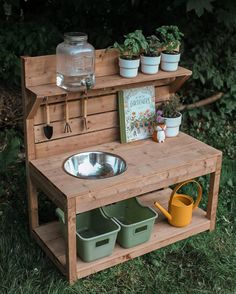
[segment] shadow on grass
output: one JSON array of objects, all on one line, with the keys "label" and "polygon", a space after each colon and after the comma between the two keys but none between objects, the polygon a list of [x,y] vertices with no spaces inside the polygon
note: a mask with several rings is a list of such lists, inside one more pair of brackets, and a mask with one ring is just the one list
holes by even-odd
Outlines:
[{"label": "shadow on grass", "polygon": [[[234,193],[235,181],[232,186],[229,177],[229,169],[232,176],[232,169],[231,162],[226,162],[223,166],[217,223],[217,230],[211,233],[206,232],[127,262],[80,280],[74,286],[69,286],[64,278],[33,240],[29,236],[24,185],[15,196],[7,202],[1,204],[0,209],[0,293],[86,293],[181,293],[235,293],[236,287],[235,216],[235,208]],[[200,178],[201,183],[205,186],[203,190],[207,190],[207,178]],[[192,190],[188,188],[187,194]]]}]

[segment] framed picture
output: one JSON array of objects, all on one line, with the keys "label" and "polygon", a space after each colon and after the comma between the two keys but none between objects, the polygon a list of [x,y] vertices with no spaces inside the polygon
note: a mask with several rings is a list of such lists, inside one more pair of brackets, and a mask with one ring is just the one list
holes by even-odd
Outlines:
[{"label": "framed picture", "polygon": [[153,131],[153,127],[152,127],[155,115],[155,86],[146,86],[144,87],[134,88],[130,89],[126,89],[119,92],[119,107],[120,129],[120,133],[121,143],[124,143],[138,140],[145,139],[151,136]]}]

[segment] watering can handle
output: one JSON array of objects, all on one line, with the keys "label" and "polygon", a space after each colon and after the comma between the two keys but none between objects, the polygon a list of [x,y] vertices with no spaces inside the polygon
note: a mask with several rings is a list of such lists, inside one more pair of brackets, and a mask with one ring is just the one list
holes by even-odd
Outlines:
[{"label": "watering can handle", "polygon": [[172,192],[170,199],[170,202],[168,203],[172,203],[173,198],[176,193],[180,188],[186,184],[190,183],[193,182],[191,183],[196,183],[198,187],[198,195],[196,200],[193,206],[193,209],[197,208],[201,200],[202,196],[202,188],[201,186],[197,181],[193,180],[189,180],[185,181],[181,183],[180,183],[176,186]]}]

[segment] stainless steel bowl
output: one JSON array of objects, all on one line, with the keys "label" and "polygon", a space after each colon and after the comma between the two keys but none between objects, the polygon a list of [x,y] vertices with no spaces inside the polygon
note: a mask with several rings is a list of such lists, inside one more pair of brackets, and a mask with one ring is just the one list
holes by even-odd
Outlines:
[{"label": "stainless steel bowl", "polygon": [[101,179],[116,176],[122,173],[126,170],[126,162],[120,156],[105,152],[93,151],[91,152],[85,152],[76,154],[68,158],[64,163],[64,167],[65,171],[71,175],[79,178],[88,179]]}]

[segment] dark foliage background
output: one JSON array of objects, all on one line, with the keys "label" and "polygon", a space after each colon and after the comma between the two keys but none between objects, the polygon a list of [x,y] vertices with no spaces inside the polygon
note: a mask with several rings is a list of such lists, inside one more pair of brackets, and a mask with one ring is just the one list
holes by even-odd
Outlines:
[{"label": "dark foliage background", "polygon": [[[156,288],[162,293],[235,293],[236,259],[235,249],[236,213],[235,191],[236,183],[236,69],[236,0],[230,0],[102,0],[0,0],[0,236],[0,293],[7,293],[96,293],[156,293]],[[123,35],[136,29],[142,29],[145,35],[152,34],[157,27],[170,24],[177,25],[185,35],[182,46],[181,65],[193,70],[193,75],[183,88],[182,93],[186,104],[195,102],[219,92],[224,92],[223,98],[213,104],[183,112],[184,121],[182,125],[182,130],[223,151],[224,156],[217,224],[218,230],[212,234],[201,234],[193,239],[187,240],[116,267],[78,282],[73,289],[69,287],[34,242],[30,240],[27,228],[27,214],[22,117],[20,86],[20,56],[54,54],[57,44],[63,40],[63,33],[67,31],[81,31],[89,34],[89,41],[97,48],[104,48],[121,39]],[[41,209],[45,221],[49,217],[50,203],[44,200]],[[209,183],[205,177],[200,180],[206,192]]]},{"label": "dark foliage background", "polygon": [[3,82],[18,85],[20,80],[20,70],[19,55],[38,55],[54,53],[57,44],[63,40],[63,32],[70,31],[82,31],[88,33],[90,42],[97,48],[104,48],[110,45],[116,40],[121,40],[123,35],[135,29],[142,29],[146,35],[151,34],[156,27],[165,24],[177,24],[185,35],[182,48],[184,53],[182,57],[185,64],[192,68],[194,72],[193,79],[208,88],[228,91],[235,96],[236,89],[235,83],[236,77],[234,71],[236,67],[236,2],[232,0],[207,0],[203,1],[185,0],[166,0],[162,1],[150,0],[107,0],[103,1],[95,0],[71,0],[67,1],[59,0],[0,0],[0,77]]}]

